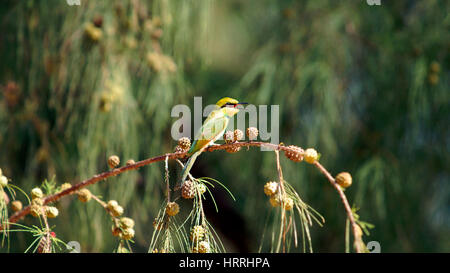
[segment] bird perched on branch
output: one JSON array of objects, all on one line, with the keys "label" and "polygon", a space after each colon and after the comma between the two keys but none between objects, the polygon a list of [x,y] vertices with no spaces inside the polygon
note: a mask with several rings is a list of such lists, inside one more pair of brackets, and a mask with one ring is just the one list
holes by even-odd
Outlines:
[{"label": "bird perched on branch", "polygon": [[181,183],[184,182],[197,157],[208,147],[215,144],[213,143],[223,135],[228,125],[229,119],[239,112],[238,105],[248,104],[243,102],[238,102],[236,99],[225,97],[216,102],[216,109],[209,114],[196,136],[187,154],[189,158],[184,167],[182,173],[182,178]]}]

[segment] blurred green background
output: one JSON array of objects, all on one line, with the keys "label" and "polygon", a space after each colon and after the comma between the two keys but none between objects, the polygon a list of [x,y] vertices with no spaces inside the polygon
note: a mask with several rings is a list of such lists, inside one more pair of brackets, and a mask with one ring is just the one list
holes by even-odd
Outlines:
[{"label": "blurred green background", "polygon": [[[382,252],[450,252],[450,195],[449,172],[450,124],[449,91],[450,1],[381,1],[381,6],[370,6],[364,1],[271,1],[267,0],[229,1],[143,1],[81,1],[81,6],[70,6],[64,0],[24,1],[5,0],[0,6],[0,167],[11,182],[28,191],[53,177],[58,184],[65,182],[76,183],[108,169],[105,159],[112,154],[118,154],[123,162],[130,158],[139,160],[173,151],[176,141],[171,138],[170,130],[175,119],[170,116],[173,105],[184,104],[193,107],[194,96],[202,96],[204,105],[215,103],[220,97],[229,96],[258,105],[280,105],[280,142],[314,148],[322,154],[320,161],[332,174],[348,170],[353,176],[353,185],[346,192],[351,204],[357,206],[362,220],[373,223],[375,227],[365,241],[379,241]],[[263,190],[264,182],[277,179],[274,154],[253,149],[235,154],[220,152],[202,154],[192,171],[195,176],[210,176],[226,184],[236,197],[235,203],[222,188],[214,191],[219,208],[218,215],[209,201],[206,213],[230,252],[256,252],[261,243],[264,222],[271,208]],[[153,231],[152,223],[164,198],[164,166],[163,161],[107,180],[89,188],[105,200],[116,199],[125,209],[125,215],[136,220],[135,252],[147,252]],[[318,170],[305,163],[293,163],[282,156],[284,177],[297,189],[302,198],[326,218],[324,227],[312,226],[313,249],[317,252],[344,252],[345,214],[338,195]],[[83,252],[111,252],[118,244],[110,231],[111,223],[103,209],[93,202],[83,204],[68,196],[59,203],[60,216],[50,222],[59,238],[65,241],[79,241]],[[11,252],[23,252],[33,239],[25,234],[16,234],[11,237]],[[171,163],[171,180],[174,184],[180,172],[177,165]],[[28,216],[20,223],[37,224],[36,219]],[[190,203],[180,200],[182,210],[189,211]]]}]

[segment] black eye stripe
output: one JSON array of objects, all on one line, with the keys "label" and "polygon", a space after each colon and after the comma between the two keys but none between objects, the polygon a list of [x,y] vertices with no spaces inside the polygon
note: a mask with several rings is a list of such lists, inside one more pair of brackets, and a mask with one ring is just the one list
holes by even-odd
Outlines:
[{"label": "black eye stripe", "polygon": [[228,102],[221,107],[221,108],[225,107],[229,105],[235,105],[235,104]]}]

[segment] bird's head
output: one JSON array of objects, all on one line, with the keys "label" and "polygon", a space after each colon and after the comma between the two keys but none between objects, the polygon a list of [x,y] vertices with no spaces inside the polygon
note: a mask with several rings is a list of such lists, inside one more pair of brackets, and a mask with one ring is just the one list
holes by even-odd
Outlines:
[{"label": "bird's head", "polygon": [[244,102],[240,102],[235,99],[227,97],[225,97],[221,99],[216,103],[216,105],[223,110],[226,115],[231,117],[235,115],[235,114],[239,112],[239,109],[236,107],[239,105],[243,105],[248,103]]}]

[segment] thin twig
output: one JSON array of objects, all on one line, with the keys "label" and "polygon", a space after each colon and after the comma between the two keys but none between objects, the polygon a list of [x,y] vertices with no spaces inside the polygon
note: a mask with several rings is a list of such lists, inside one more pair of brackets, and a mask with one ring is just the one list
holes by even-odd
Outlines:
[{"label": "thin twig", "polygon": [[353,216],[353,214],[351,208],[345,195],[345,194],[340,186],[336,183],[334,177],[317,161],[313,164],[322,172],[332,185],[338,192],[346,211],[348,219],[349,219],[351,224],[355,242],[355,249],[357,253],[362,253],[363,251],[361,248],[362,239],[361,236],[358,231],[359,228]]}]

